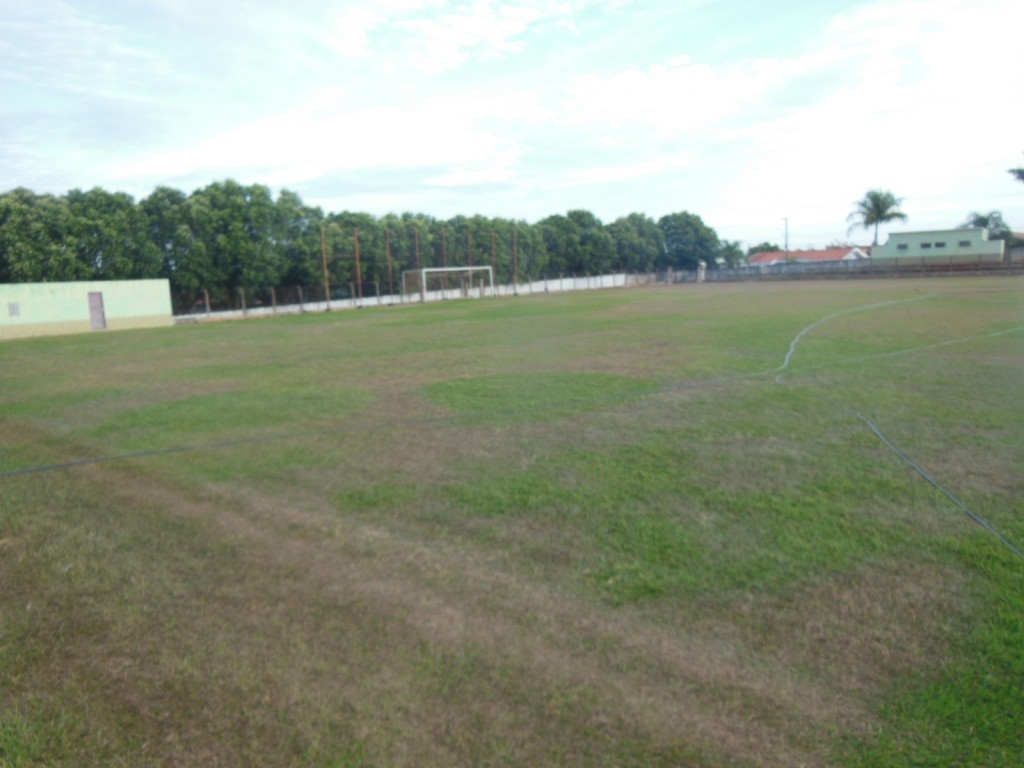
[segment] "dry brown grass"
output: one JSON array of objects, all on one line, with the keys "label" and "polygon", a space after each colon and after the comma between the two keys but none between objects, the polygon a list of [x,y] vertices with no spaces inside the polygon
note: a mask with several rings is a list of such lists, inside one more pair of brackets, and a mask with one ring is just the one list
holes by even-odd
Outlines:
[{"label": "dry brown grass", "polygon": [[[854,417],[800,396],[800,388],[841,386],[848,371],[795,371],[784,388],[765,377],[682,386],[706,369],[753,374],[779,364],[785,344],[762,348],[742,322],[731,328],[736,344],[704,338],[721,324],[723,295],[737,311],[768,317],[799,301],[828,313],[835,300],[806,284],[768,289],[762,307],[746,307],[743,287],[718,286],[697,297],[657,288],[651,303],[632,296],[598,319],[647,322],[678,311],[678,324],[654,322],[640,351],[613,322],[582,335],[539,318],[524,341],[422,352],[413,339],[393,355],[379,354],[357,331],[374,327],[370,312],[352,321],[255,326],[284,336],[281,368],[249,373],[264,383],[298,370],[315,385],[344,384],[373,394],[357,411],[323,415],[323,430],[307,428],[286,439],[103,463],[3,480],[6,508],[0,517],[0,711],[20,713],[56,739],[40,765],[358,766],[827,766],[841,763],[841,744],[880,729],[879,706],[897,682],[939,675],[976,608],[971,574],[930,551],[915,559],[911,545],[884,543],[844,564],[818,566],[765,587],[680,589],[648,602],[615,602],[593,584],[597,547],[585,526],[601,522],[587,510],[545,509],[502,515],[466,508],[452,489],[523,476],[586,495],[587,455],[615,464],[647,449],[684,484],[706,479],[707,498],[672,491],[637,503],[637,515],[660,513],[707,545],[748,557],[759,540],[739,524],[731,542],[700,537],[728,517],[727,500],[794,496],[803,488],[849,494],[842,508],[859,524],[930,546],[963,533],[959,516],[931,514],[939,504],[920,492]],[[220,325],[206,341],[224,375],[200,355],[184,366],[173,354],[94,374],[83,386],[101,389],[121,375],[132,399],[102,402],[71,419],[62,411],[1,423],[7,453],[28,464],[119,452],[92,428],[122,410],[245,386],[245,361],[264,363],[262,348]],[[479,422],[459,419],[423,394],[429,383],[508,372],[579,372],[660,377],[664,390],[586,412]],[[984,427],[970,447],[950,449],[946,462],[963,465],[966,486],[1012,494],[1020,484],[993,428]],[[828,485],[837,466],[871,470],[902,495],[891,501],[863,489]],[[911,396],[876,406],[946,436],[944,421],[923,419]],[[846,338],[831,326],[816,342]],[[716,406],[742,401],[744,412]]]},{"label": "dry brown grass", "polygon": [[[650,755],[677,755],[680,747],[704,756],[702,764],[827,765],[830,757],[816,733],[866,730],[873,718],[863,703],[893,675],[915,670],[941,650],[941,643],[919,632],[956,607],[956,589],[939,585],[951,575],[938,569],[910,569],[905,573],[864,572],[851,583],[830,583],[769,603],[737,604],[729,622],[654,618],[641,610],[608,611],[606,606],[534,579],[499,554],[415,539],[371,524],[342,520],[311,498],[295,506],[230,490],[189,500],[151,476],[92,466],[72,482],[114,489],[109,505],[127,517],[139,510],[188,523],[223,557],[177,584],[143,585],[143,594],[163,593],[155,603],[133,605],[131,620],[104,615],[86,600],[61,607],[59,635],[47,672],[34,672],[55,686],[79,685],[103,718],[126,718],[149,734],[140,757],[162,764],[273,764],[294,759],[285,735],[295,729],[313,742],[323,717],[341,719],[338,725],[382,764],[401,766],[505,762],[520,764],[588,764],[632,741]],[[161,553],[165,568],[174,571],[175,553]]]}]

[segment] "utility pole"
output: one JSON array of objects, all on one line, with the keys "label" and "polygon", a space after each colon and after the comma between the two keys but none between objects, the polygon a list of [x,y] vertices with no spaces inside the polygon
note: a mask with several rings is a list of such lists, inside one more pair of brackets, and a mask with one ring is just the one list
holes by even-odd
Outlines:
[{"label": "utility pole", "polygon": [[355,251],[355,255],[357,279],[357,284],[358,296],[360,300],[363,298],[361,271],[360,260],[359,239],[358,228],[354,228]]},{"label": "utility pole", "polygon": [[[442,225],[442,267],[447,267],[447,256],[446,233],[446,227]],[[447,291],[448,286],[447,279],[447,272],[442,272],[442,277],[443,291]]]},{"label": "utility pole", "polygon": [[517,229],[514,228],[513,233],[513,268],[514,272],[513,276],[514,294],[517,295],[518,277],[518,258],[517,235]]},{"label": "utility pole", "polygon": [[785,257],[788,262],[789,245],[788,242],[788,217],[784,217],[783,220],[785,224],[784,237],[784,243]]},{"label": "utility pole", "polygon": [[393,296],[394,292],[392,261],[390,241],[390,234],[389,229],[385,228],[386,240],[386,252],[388,265],[389,285],[389,295]]},{"label": "utility pole", "polygon": [[323,267],[325,294],[325,301],[327,310],[330,311],[330,286],[326,248],[325,235],[325,224],[321,225],[321,247]]}]

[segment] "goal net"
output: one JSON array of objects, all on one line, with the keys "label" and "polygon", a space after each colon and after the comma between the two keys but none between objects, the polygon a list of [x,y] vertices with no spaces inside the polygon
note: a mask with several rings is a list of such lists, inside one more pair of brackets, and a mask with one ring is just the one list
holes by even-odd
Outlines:
[{"label": "goal net", "polygon": [[402,296],[415,295],[422,302],[447,299],[494,296],[493,268],[489,266],[424,268],[417,270],[407,270],[402,272]]}]

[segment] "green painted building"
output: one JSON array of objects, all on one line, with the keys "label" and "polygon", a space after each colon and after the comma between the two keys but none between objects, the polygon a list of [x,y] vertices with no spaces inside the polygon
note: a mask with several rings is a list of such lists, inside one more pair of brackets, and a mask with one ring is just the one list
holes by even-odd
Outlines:
[{"label": "green painted building", "polygon": [[173,325],[169,285],[166,279],[150,280],[4,284],[0,285],[0,340],[36,336],[167,326]]},{"label": "green painted building", "polygon": [[954,263],[1004,260],[1005,242],[1001,240],[989,240],[989,230],[982,228],[890,233],[887,243],[871,248],[872,261],[903,259],[920,263],[930,261]]}]

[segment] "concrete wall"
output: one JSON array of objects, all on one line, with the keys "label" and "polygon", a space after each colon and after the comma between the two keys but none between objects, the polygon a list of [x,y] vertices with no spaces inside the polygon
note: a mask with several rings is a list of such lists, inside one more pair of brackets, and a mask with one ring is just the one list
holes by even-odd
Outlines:
[{"label": "concrete wall", "polygon": [[[453,287],[446,291],[428,291],[423,299],[430,302],[466,298],[485,298],[495,296],[509,296],[613,288],[639,284],[637,275],[628,275],[620,273],[595,276],[565,277],[518,284],[495,284],[492,292],[491,286],[485,286],[482,292],[479,283],[465,293],[458,287]],[[251,307],[245,310],[233,310],[206,312],[202,310],[176,316],[176,321],[180,323],[200,322],[206,320],[224,320],[248,317],[265,317],[306,312],[319,312],[327,310],[363,308],[401,304],[420,303],[421,295],[417,291],[412,293],[332,300],[329,306],[323,301],[287,305]],[[643,281],[647,282],[647,275],[642,275]]]},{"label": "concrete wall", "polygon": [[[168,326],[173,324],[168,280],[157,280],[0,284],[0,339],[124,329]],[[102,296],[102,314],[98,306],[90,307],[90,293]]]},{"label": "concrete wall", "polygon": [[871,256],[872,260],[911,258],[918,260],[924,258],[955,262],[959,261],[1002,260],[1005,244],[1002,240],[988,240],[988,229],[955,229],[915,232],[891,233],[886,243],[872,248]]}]

